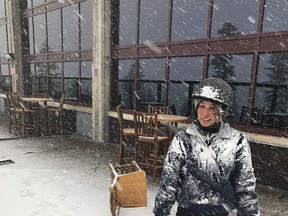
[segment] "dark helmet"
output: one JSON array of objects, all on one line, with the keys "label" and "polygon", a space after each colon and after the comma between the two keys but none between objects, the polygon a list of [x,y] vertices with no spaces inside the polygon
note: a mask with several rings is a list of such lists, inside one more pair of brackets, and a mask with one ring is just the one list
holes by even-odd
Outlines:
[{"label": "dark helmet", "polygon": [[192,98],[195,99],[206,99],[214,101],[224,105],[225,109],[225,110],[233,105],[233,91],[230,85],[225,81],[221,79],[217,78],[207,78],[209,79],[205,79],[196,86],[195,87],[193,91]]}]

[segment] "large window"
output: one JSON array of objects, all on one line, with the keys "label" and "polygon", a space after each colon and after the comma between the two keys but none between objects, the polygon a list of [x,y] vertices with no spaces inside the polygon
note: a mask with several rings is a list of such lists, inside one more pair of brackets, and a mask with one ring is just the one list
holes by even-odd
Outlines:
[{"label": "large window", "polygon": [[[92,68],[91,59],[92,37],[92,19],[91,0],[82,1],[72,0],[68,2],[64,1],[57,2],[45,0],[34,1],[28,0],[27,16],[21,19],[28,19],[29,42],[30,56],[24,60],[31,64],[27,70],[31,70],[32,82],[33,82],[32,91],[48,91],[53,98],[59,98],[64,90],[66,94],[66,101],[83,102],[92,105]],[[52,5],[53,10],[49,9]],[[36,10],[30,8],[36,8]]]},{"label": "large window", "polygon": [[[229,82],[233,89],[235,97],[233,106],[228,117],[228,121],[248,131],[256,129],[268,133],[272,131],[263,128],[276,128],[279,133],[288,129],[287,104],[287,66],[286,54],[288,50],[288,23],[285,18],[287,5],[286,1],[258,0],[247,1],[243,0],[238,1],[220,0],[208,1],[163,0],[159,1],[144,0],[142,1],[120,0],[119,13],[116,28],[112,30],[114,36],[119,34],[119,46],[112,47],[112,53],[118,66],[118,71],[112,71],[119,80],[119,103],[131,109],[143,109],[142,103],[162,103],[172,108],[174,113],[193,116],[192,101],[193,87],[205,77],[219,77]],[[263,125],[262,114],[269,116],[274,111],[272,119],[277,123]],[[275,114],[280,113],[285,121],[280,122],[280,126],[276,127],[280,114],[276,119]],[[259,32],[262,28],[264,32],[277,32],[276,34]],[[136,40],[139,32],[139,41]],[[258,52],[263,54],[258,57]],[[258,18],[263,18],[263,22]],[[282,31],[280,35],[277,31]]]}]

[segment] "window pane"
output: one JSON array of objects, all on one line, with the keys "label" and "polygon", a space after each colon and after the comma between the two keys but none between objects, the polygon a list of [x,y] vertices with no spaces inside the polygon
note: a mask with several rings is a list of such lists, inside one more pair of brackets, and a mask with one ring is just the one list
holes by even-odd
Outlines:
[{"label": "window pane", "polygon": [[288,87],[287,89],[288,81],[288,76],[287,72],[288,68],[288,52],[277,52],[273,53],[269,53],[261,54],[260,56],[258,73],[255,97],[254,109],[258,108],[262,110],[261,125],[265,127],[275,127],[279,129],[283,129],[288,127]]},{"label": "window pane", "polygon": [[46,39],[46,30],[45,17],[43,13],[42,15],[34,16],[34,27],[35,45],[35,53],[45,53],[47,52],[46,49],[47,44]]},{"label": "window pane", "polygon": [[287,13],[288,8],[288,4],[287,0],[266,0],[266,3],[264,13],[263,28],[263,32],[276,31],[280,31],[287,30],[288,28]]},{"label": "window pane", "polygon": [[288,108],[288,87],[287,89],[288,81],[288,52],[276,52],[274,53],[260,54],[259,69],[257,80],[257,87],[256,92],[257,96],[255,98],[255,106],[261,107],[265,110],[275,112],[287,112]]},{"label": "window pane", "polygon": [[27,0],[27,8],[31,8],[32,6],[32,2],[31,1],[33,0]]},{"label": "window pane", "polygon": [[28,18],[29,32],[29,42],[30,50],[30,54],[34,54],[34,41],[32,35],[34,35],[33,28],[34,30],[33,25],[33,18],[31,17]]},{"label": "window pane", "polygon": [[90,104],[92,103],[92,62],[90,61],[82,61],[81,64],[81,80],[80,84],[81,88],[81,96],[80,101],[83,102]]},{"label": "window pane", "polygon": [[176,58],[171,58],[169,80],[182,81],[200,81],[202,80],[203,68],[203,61],[204,61],[203,57],[180,57]]},{"label": "window pane", "polygon": [[138,83],[137,88],[138,86],[137,96],[140,101],[140,109],[145,110],[147,110],[147,103],[155,102],[159,103],[163,103],[164,101],[164,90],[165,68],[165,59],[144,59],[139,61],[138,76],[137,81],[138,79]]},{"label": "window pane", "polygon": [[48,91],[48,64],[45,62],[41,62],[39,63],[35,63],[36,67],[35,75],[36,77],[35,90],[38,91]]},{"label": "window pane", "polygon": [[169,103],[171,111],[175,114],[187,115],[191,115],[192,111],[191,102],[189,103],[188,101],[191,96],[191,92],[195,83],[202,80],[203,68],[203,57],[179,57],[177,58],[171,58],[170,66],[169,81],[169,90],[168,95]]},{"label": "window pane", "polygon": [[61,97],[62,93],[62,64],[60,63],[48,63],[49,65],[49,92],[51,97],[58,99]]},{"label": "window pane", "polygon": [[80,4],[81,13],[80,17],[81,29],[81,49],[91,49],[92,47],[92,19],[91,2],[89,1],[85,1]]},{"label": "window pane", "polygon": [[141,1],[140,8],[140,43],[159,42],[167,41],[168,25],[168,6],[169,0],[143,0],[145,1]]},{"label": "window pane", "polygon": [[205,38],[207,29],[208,11],[208,5],[205,1],[193,0],[188,1],[186,0],[174,0],[173,8],[172,23],[172,41],[183,40],[195,39],[200,38]]},{"label": "window pane", "polygon": [[60,23],[61,17],[60,10],[57,10],[47,13],[47,17],[48,33],[48,51],[51,52],[61,52],[61,21]]},{"label": "window pane", "polygon": [[6,64],[0,64],[1,77],[1,81],[0,86],[2,92],[7,92],[11,91],[12,87],[11,89],[11,79],[10,72],[9,68],[10,70],[10,65]]},{"label": "window pane", "polygon": [[256,33],[257,29],[258,16],[259,10],[259,4],[260,4],[258,0],[252,0],[248,1],[244,0],[233,1],[229,0],[215,0],[213,6],[213,11],[212,24],[211,35],[212,37],[223,36],[228,36],[240,34],[249,34]]},{"label": "window pane", "polygon": [[119,35],[119,45],[126,45],[135,44],[136,42],[136,36],[137,16],[137,1],[133,0],[121,0],[120,2],[120,6]]},{"label": "window pane", "polygon": [[4,55],[4,53],[7,53],[7,44],[6,25],[2,25],[4,26],[0,26],[0,36],[1,40],[0,47],[0,56]]},{"label": "window pane", "polygon": [[5,3],[4,5],[4,0],[0,0],[0,18],[6,17],[5,16],[5,6],[4,8]]},{"label": "window pane", "polygon": [[252,63],[253,55],[226,55],[219,55],[210,57],[209,68],[209,77],[217,77],[232,83],[231,86],[234,92],[234,102],[233,106],[230,111],[230,113],[227,119],[231,122],[237,122],[246,123],[241,121],[241,115],[243,107],[247,107],[250,83],[251,72],[252,68]]},{"label": "window pane", "polygon": [[79,79],[79,63],[77,62],[65,62],[64,65],[64,90],[66,95],[66,99],[71,100],[77,100],[77,96],[78,88],[77,83]]},{"label": "window pane", "polygon": [[44,1],[46,0],[32,0],[33,7],[38,6],[36,5],[40,5],[46,2]]},{"label": "window pane", "polygon": [[130,93],[134,92],[134,86],[135,66],[135,60],[119,60],[118,71],[118,77],[119,83],[118,90],[119,94],[118,97],[119,101],[123,107],[129,108],[132,109],[134,108],[133,103],[133,97],[135,95]]},{"label": "window pane", "polygon": [[63,45],[64,51],[80,50],[79,49],[79,17],[78,4],[76,4],[63,8]]}]

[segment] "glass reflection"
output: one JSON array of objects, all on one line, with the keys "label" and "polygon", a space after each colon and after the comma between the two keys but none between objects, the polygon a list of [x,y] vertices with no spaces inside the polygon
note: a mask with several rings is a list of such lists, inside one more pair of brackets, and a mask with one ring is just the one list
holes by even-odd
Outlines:
[{"label": "glass reflection", "polygon": [[33,7],[34,7],[41,4],[45,3],[45,0],[31,0],[33,5]]},{"label": "glass reflection", "polygon": [[[258,14],[260,3],[258,0],[252,0],[248,1],[244,0],[233,1],[227,0],[214,0],[213,6],[213,10],[211,34],[212,37],[229,36],[241,34],[245,35],[246,34],[251,34],[256,33],[257,30]],[[229,34],[234,33],[231,35]]]},{"label": "glass reflection", "polygon": [[34,39],[35,38],[31,37],[31,35],[35,35],[33,33],[34,26],[33,28],[33,18],[31,17],[28,18],[29,32],[29,42],[30,54],[34,54],[35,50],[34,52]]},{"label": "glass reflection", "polygon": [[242,116],[246,114],[245,106],[247,109],[249,90],[253,56],[251,55],[231,55],[227,54],[225,55],[220,55],[210,56],[209,63],[209,70],[208,77],[217,77],[229,82],[234,92],[234,103],[232,108],[231,106],[230,114],[227,119],[228,121],[233,122],[245,123],[246,120],[242,120]]},{"label": "glass reflection", "polygon": [[47,62],[37,62],[36,64],[35,62],[35,67],[36,67],[34,71],[35,73],[35,85],[34,90],[40,92],[48,91],[48,75],[49,67]]},{"label": "glass reflection", "polygon": [[62,19],[61,18],[60,10],[56,10],[48,13],[47,12],[47,16],[48,40],[48,52],[61,52],[62,48],[61,41],[61,22],[58,21]]},{"label": "glass reflection", "polygon": [[0,64],[1,79],[0,82],[1,82],[0,84],[0,88],[2,92],[7,92],[11,91],[12,87],[11,84],[13,83],[11,83],[10,66],[9,64]]},{"label": "glass reflection", "polygon": [[46,28],[45,15],[43,14],[39,15],[34,17],[34,29],[35,45],[35,53],[46,53],[47,51],[47,47],[46,49],[47,44],[46,37]]},{"label": "glass reflection", "polygon": [[147,105],[150,103],[158,103],[159,105],[164,103],[163,94],[164,96],[164,91],[165,69],[165,59],[160,58],[162,59],[143,59],[139,60],[138,74],[137,81],[138,79],[137,88],[137,98],[140,102],[140,109],[144,111],[145,110],[147,110]]},{"label": "glass reflection", "polygon": [[63,8],[63,50],[66,51],[79,50],[79,15],[78,4],[76,4]]},{"label": "glass reflection", "polygon": [[133,0],[121,0],[120,3],[120,7],[119,26],[119,45],[126,45],[135,44],[136,42],[136,37],[137,17],[137,1]]},{"label": "glass reflection", "polygon": [[6,17],[5,16],[5,8],[4,5],[5,7],[4,1],[5,0],[0,0],[0,18]]},{"label": "glass reflection", "polygon": [[90,104],[92,104],[92,62],[90,61],[82,61],[81,64],[81,78],[80,82],[81,90],[80,101],[83,102]]},{"label": "glass reflection", "polygon": [[62,64],[60,63],[48,63],[49,71],[49,90],[50,96],[54,97],[52,98],[60,99],[60,98],[62,94]]},{"label": "glass reflection", "polygon": [[287,12],[288,4],[287,0],[266,0],[265,3],[264,17],[263,24],[263,32],[283,31],[288,29]]},{"label": "glass reflection", "polygon": [[191,116],[192,114],[192,107],[191,94],[195,83],[199,82],[202,78],[203,70],[203,63],[204,57],[178,57],[176,58],[171,58],[170,61],[169,85],[168,99],[170,108],[173,113],[176,114]]},{"label": "glass reflection", "polygon": [[140,43],[144,43],[159,42],[167,41],[168,37],[168,24],[169,0],[143,0],[145,1],[141,1],[140,8]]},{"label": "glass reflection", "polygon": [[131,92],[134,92],[134,87],[135,67],[135,60],[119,60],[118,65],[118,73],[119,71],[118,78],[119,81],[118,86],[118,99],[120,104],[124,107],[132,109],[134,108],[133,102],[133,98],[134,94]]},{"label": "glass reflection", "polygon": [[279,129],[288,129],[288,87],[287,89],[288,81],[288,76],[287,72],[288,68],[288,52],[275,52],[273,53],[269,53],[261,54],[260,56],[258,72],[257,82],[255,94],[255,100],[254,109],[259,108],[261,115],[261,119],[263,127],[275,127]]},{"label": "glass reflection", "polygon": [[191,1],[181,0],[174,0],[173,3],[172,24],[172,28],[171,39],[173,41],[182,40],[197,39],[206,37],[208,14],[208,5],[206,1],[190,0]]},{"label": "glass reflection", "polygon": [[81,3],[80,4],[80,10],[81,14],[80,16],[81,34],[81,49],[91,49],[92,47],[92,30],[91,32],[92,26],[92,18],[91,13],[92,15],[91,5],[90,7],[91,2],[90,1],[86,1]]},{"label": "glass reflection", "polygon": [[78,85],[77,85],[79,78],[79,62],[64,62],[64,90],[66,95],[66,99],[69,100],[77,100]]},{"label": "glass reflection", "polygon": [[4,26],[0,26],[0,36],[1,40],[0,47],[0,56],[4,54],[5,53],[7,53],[7,40],[6,29],[6,25],[2,25]]}]

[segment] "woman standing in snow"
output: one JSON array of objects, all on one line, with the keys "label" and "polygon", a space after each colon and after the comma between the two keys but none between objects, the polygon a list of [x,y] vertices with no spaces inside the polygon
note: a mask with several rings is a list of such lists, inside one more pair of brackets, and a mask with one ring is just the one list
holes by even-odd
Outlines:
[{"label": "woman standing in snow", "polygon": [[258,204],[258,199],[255,190],[256,181],[252,165],[250,147],[248,142],[242,133],[230,127],[228,123],[224,122],[228,109],[233,103],[233,92],[229,84],[221,79],[215,78],[210,78],[204,80],[195,87],[192,97],[194,101],[193,105],[196,113],[196,120],[186,128],[177,133],[172,141],[163,166],[163,171],[161,179],[160,187],[155,200],[155,206],[153,210],[155,216],[163,216],[170,215],[170,210],[176,200],[178,204],[176,216],[227,216],[233,209],[237,209],[237,216],[254,216],[259,215]]}]

